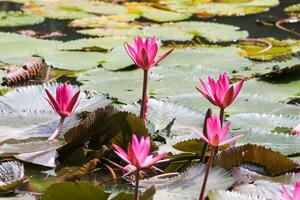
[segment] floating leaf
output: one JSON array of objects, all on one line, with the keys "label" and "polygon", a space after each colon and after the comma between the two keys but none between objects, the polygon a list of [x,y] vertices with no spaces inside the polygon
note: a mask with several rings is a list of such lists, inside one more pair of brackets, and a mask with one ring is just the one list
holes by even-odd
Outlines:
[{"label": "floating leaf", "polygon": [[34,164],[47,167],[54,168],[56,165],[55,161],[58,155],[56,149],[52,149],[54,150],[39,151],[27,153],[23,153],[15,155],[14,157],[17,158],[17,159],[25,162]]},{"label": "floating leaf", "polygon": [[229,117],[228,119],[231,123],[231,127],[234,129],[239,129],[246,130],[254,127],[258,129],[268,130],[269,131],[273,130],[277,127],[284,127],[291,128],[295,126],[299,123],[300,119],[296,117],[279,115],[266,114],[252,113],[243,113],[239,114],[236,114]]},{"label": "floating leaf", "polygon": [[[252,184],[248,184],[239,186],[234,188],[233,191],[237,192],[244,195],[255,196],[257,196],[261,198],[276,200],[283,200],[285,199],[282,193],[282,184],[276,183],[270,181],[262,180],[257,180]],[[286,185],[286,186],[290,192],[291,190],[291,185]]]},{"label": "floating leaf", "polygon": [[38,24],[43,22],[44,21],[44,17],[36,15],[30,14],[14,11],[10,11],[6,12],[2,11],[1,13],[0,11],[0,27],[11,27],[24,26]]},{"label": "floating leaf", "polygon": [[142,32],[141,28],[138,26],[129,26],[131,27],[121,28],[103,28],[85,29],[79,30],[77,31],[78,33],[92,36],[111,37],[132,37],[141,36],[143,35]]},{"label": "floating leaf", "polygon": [[[200,193],[199,189],[203,180],[205,171],[205,165],[199,164],[189,169],[185,172],[179,175],[174,178],[165,178],[153,177],[149,179],[143,180],[141,181],[141,185],[146,186],[154,185],[157,190],[154,196],[154,200],[174,199],[178,200],[191,199],[198,199]],[[226,189],[230,187],[234,182],[233,178],[229,176],[229,174],[223,170],[217,167],[213,167],[210,172],[208,180],[206,187],[206,195],[210,189]]]},{"label": "floating leaf", "polygon": [[126,6],[129,7],[130,12],[137,13],[138,13],[143,17],[150,20],[158,22],[162,22],[179,21],[187,19],[192,15],[190,14],[189,14],[174,12],[166,10],[159,9],[151,6],[150,4],[143,3],[129,2],[131,3],[126,3]]},{"label": "floating leaf", "polygon": [[214,160],[214,163],[228,170],[232,169],[233,167],[238,166],[245,164],[250,164],[262,167],[267,175],[272,176],[278,176],[283,174],[296,168],[297,164],[293,163],[293,162],[283,155],[277,152],[275,152],[270,149],[266,149],[265,147],[254,145],[249,144],[244,146],[234,147],[228,150],[223,151],[218,154]]},{"label": "floating leaf", "polygon": [[102,38],[93,38],[74,40],[62,43],[59,47],[60,50],[79,50],[91,48],[96,48],[108,50],[112,49],[112,48],[121,46],[126,42],[132,41],[131,40],[131,38],[123,37],[106,37]]},{"label": "floating leaf", "polygon": [[250,143],[259,145],[263,146],[267,148],[271,148],[272,150],[277,151],[285,155],[289,155],[299,153],[300,151],[300,147],[299,145],[300,139],[299,135],[290,135],[279,133],[273,133],[270,131],[266,131],[261,129],[255,128],[245,130],[241,131],[237,131],[238,134],[243,133],[244,137],[240,138],[237,142],[236,144],[238,145],[242,145]]},{"label": "floating leaf", "polygon": [[190,140],[183,141],[176,143],[177,144],[173,145],[173,149],[174,148],[180,151],[187,152],[200,153],[202,151],[204,144],[205,143],[201,140],[197,139],[192,139]]},{"label": "floating leaf", "polygon": [[[162,40],[175,40],[182,41],[191,40],[195,36],[199,36],[206,39],[210,42],[223,42],[234,41],[244,39],[248,36],[248,32],[239,30],[241,28],[234,26],[209,22],[178,22],[176,23],[166,23],[159,25],[153,25],[144,28],[144,34],[148,36],[155,36]],[[170,32],[175,33],[173,36],[169,34]],[[185,35],[185,38],[181,37]],[[181,36],[177,38],[177,36]]]},{"label": "floating leaf", "polygon": [[[296,54],[299,52],[294,52],[292,48],[297,49],[299,48],[299,41],[292,42],[292,40],[282,41],[277,40],[270,38],[258,38],[260,39],[256,39],[253,41],[249,40],[251,41],[241,42],[240,44],[236,45],[244,50],[245,50],[246,55],[245,56],[251,59],[256,60],[268,61],[275,60],[281,61],[290,59],[292,56],[292,54]],[[268,44],[272,46],[265,45]]]},{"label": "floating leaf", "polygon": [[198,15],[198,17],[204,18],[218,16],[238,16],[242,15],[253,14],[268,11],[270,7],[278,6],[279,2],[278,0],[258,0],[236,1],[192,1],[193,2],[187,1],[165,0],[161,0],[162,3],[166,4],[166,7],[171,10],[178,11],[184,13],[194,13]]},{"label": "floating leaf", "polygon": [[57,183],[52,185],[42,194],[41,199],[42,200],[51,200],[55,199],[60,200],[64,199],[65,200],[93,200],[96,198],[106,200],[109,196],[109,194],[107,193],[101,188],[97,186],[93,186],[87,183],[83,182],[74,182],[76,183],[70,182],[66,182],[64,183]]},{"label": "floating leaf", "polygon": [[1,192],[5,192],[16,189],[19,185],[23,183],[24,179],[24,166],[20,162],[14,161],[8,161],[6,162],[2,162],[0,165],[0,190]]},{"label": "floating leaf", "polygon": [[37,56],[41,56],[41,55],[50,53],[56,50],[58,45],[62,42],[58,41],[37,39],[26,36],[22,36],[14,33],[4,33],[0,32],[0,40],[1,44],[0,51],[0,60],[5,63],[12,64],[20,64],[21,62],[16,63],[16,59],[23,60],[25,56],[27,61],[28,60],[32,60],[29,58],[33,56],[33,55]]},{"label": "floating leaf", "polygon": [[74,20],[70,23],[71,28],[72,27],[91,28],[123,28],[129,27],[132,25],[131,24],[127,22],[131,21],[135,21],[133,20],[139,17],[139,15],[137,14],[120,14],[120,15],[100,16],[91,17]]},{"label": "floating leaf", "polygon": [[288,13],[289,15],[293,17],[298,17],[299,19],[300,15],[300,4],[293,4],[295,5],[291,5],[287,7],[286,7],[284,11]]},{"label": "floating leaf", "polygon": [[52,67],[67,70],[73,70],[75,71],[86,70],[90,69],[95,68],[99,65],[104,62],[105,58],[105,54],[96,52],[92,52],[64,51],[59,51],[61,52],[56,52],[49,54],[44,55],[45,62],[49,65],[54,66]]},{"label": "floating leaf", "polygon": [[226,191],[222,190],[219,190],[215,191],[210,191],[208,195],[209,199],[210,200],[229,200],[227,199],[234,200],[267,200],[267,199],[256,196],[249,196],[245,195],[235,192]]},{"label": "floating leaf", "polygon": [[[191,131],[190,127],[196,127],[200,128],[202,122],[204,118],[204,115],[196,110],[190,108],[176,103],[171,101],[161,101],[151,98],[150,97],[148,105],[149,106],[148,110],[147,119],[154,125],[155,131],[160,131],[164,129],[174,118],[175,120],[171,128],[171,133],[167,137],[179,135],[182,135],[186,133],[190,133]],[[138,114],[140,110],[140,104],[135,103],[131,105],[126,105],[122,107],[123,110]]]}]

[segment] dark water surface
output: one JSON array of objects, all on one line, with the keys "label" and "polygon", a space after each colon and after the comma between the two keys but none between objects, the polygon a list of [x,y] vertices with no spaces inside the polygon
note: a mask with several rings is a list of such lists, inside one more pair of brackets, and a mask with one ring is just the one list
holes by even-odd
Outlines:
[{"label": "dark water surface", "polygon": [[[247,30],[251,37],[255,38],[264,37],[273,37],[279,39],[284,39],[291,38],[298,39],[300,38],[292,34],[279,29],[274,26],[273,27],[261,25],[257,22],[261,20],[275,21],[289,17],[284,13],[284,8],[288,6],[296,3],[300,3],[300,0],[282,0],[279,6],[275,7],[271,9],[267,12],[262,13],[253,15],[242,16],[236,17],[218,17],[206,19],[200,19],[196,17],[193,17],[186,21],[206,21],[215,22],[234,25],[239,27],[243,30]],[[9,32],[15,32],[21,30],[31,29],[35,31],[48,33],[50,32],[59,31],[66,35],[61,37],[51,38],[54,39],[61,40],[65,41],[87,37],[89,37],[76,33],[76,29],[68,27],[69,21],[64,20],[60,20],[46,19],[44,23],[36,25],[31,26],[27,26],[8,28],[0,28],[0,31]],[[15,10],[13,11],[21,10],[22,4],[7,2],[0,2],[0,10],[2,11]],[[300,32],[300,23],[296,23],[292,24],[284,24],[285,27],[295,30]],[[142,21],[144,19],[139,19]]]}]

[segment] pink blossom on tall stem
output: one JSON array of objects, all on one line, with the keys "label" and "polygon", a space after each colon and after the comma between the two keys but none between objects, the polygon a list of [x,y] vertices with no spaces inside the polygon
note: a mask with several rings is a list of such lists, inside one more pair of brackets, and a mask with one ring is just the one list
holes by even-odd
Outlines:
[{"label": "pink blossom on tall stem", "polygon": [[201,79],[200,78],[200,83],[201,83],[204,89],[204,90],[197,87],[196,88],[202,95],[214,105],[224,109],[230,105],[235,99],[239,93],[243,85],[244,81],[244,80],[239,81],[236,87],[230,85],[229,78],[226,73],[222,73],[224,74],[221,74],[218,81],[216,81],[210,77],[208,77],[208,83],[206,83]]},{"label": "pink blossom on tall stem", "polygon": [[206,126],[206,136],[202,135],[199,131],[194,128],[192,128],[199,137],[205,142],[211,146],[212,151],[208,161],[204,178],[201,188],[200,197],[199,195],[199,200],[204,200],[204,195],[210,169],[212,165],[214,157],[218,151],[218,147],[229,143],[234,141],[243,136],[244,135],[239,135],[229,139],[225,140],[224,140],[228,133],[229,128],[230,124],[228,122],[223,129],[219,116],[213,115],[208,115],[207,120],[206,118],[204,126]]},{"label": "pink blossom on tall stem", "polygon": [[149,155],[150,153],[150,149],[151,145],[150,141],[150,137],[143,137],[143,135],[139,141],[137,137],[138,136],[134,135],[132,137],[132,143],[128,145],[127,152],[125,152],[122,148],[117,145],[113,144],[114,150],[115,148],[115,153],[122,159],[129,164],[130,168],[132,169],[136,168],[136,174],[135,179],[136,177],[135,194],[135,200],[139,200],[139,174],[141,169],[148,168],[152,166],[157,162],[169,154],[166,152],[156,154],[158,155],[152,156],[154,155]]},{"label": "pink blossom on tall stem", "polygon": [[286,187],[283,185],[282,184],[282,189],[283,195],[285,199],[286,200],[300,200],[300,181],[297,181],[294,186],[294,189],[292,198],[290,198],[290,196],[287,191]]},{"label": "pink blossom on tall stem", "polygon": [[142,101],[141,105],[140,118],[145,122],[146,122],[147,110],[147,102],[146,102],[148,98],[147,94],[148,74],[149,69],[157,65],[170,54],[173,50],[173,49],[168,51],[155,61],[158,51],[158,47],[157,42],[155,37],[149,37],[144,40],[140,37],[136,37],[133,42],[133,45],[125,44],[125,48],[128,54],[135,64],[140,68],[144,70],[143,85]]},{"label": "pink blossom on tall stem", "polygon": [[79,103],[78,99],[79,97],[80,92],[79,90],[73,93],[73,91],[72,86],[66,83],[62,84],[61,84],[56,87],[56,98],[53,97],[51,93],[48,89],[44,89],[48,97],[48,99],[46,99],[57,114],[60,115],[61,119],[59,124],[53,133],[48,139],[48,140],[52,140],[56,138],[63,125],[64,121],[65,118],[72,114],[73,111],[75,110]]},{"label": "pink blossom on tall stem", "polygon": [[300,133],[300,124],[299,124],[293,128],[291,132],[291,134],[295,135],[299,135]]},{"label": "pink blossom on tall stem", "polygon": [[230,127],[230,123],[228,123],[223,127],[222,127],[219,116],[213,115],[207,119],[206,125],[207,137],[206,137],[197,130],[198,129],[193,128],[194,132],[205,142],[214,147],[216,147],[224,145],[232,142],[238,139],[244,135],[238,135],[229,139],[225,140],[224,140],[228,133],[229,127]]}]

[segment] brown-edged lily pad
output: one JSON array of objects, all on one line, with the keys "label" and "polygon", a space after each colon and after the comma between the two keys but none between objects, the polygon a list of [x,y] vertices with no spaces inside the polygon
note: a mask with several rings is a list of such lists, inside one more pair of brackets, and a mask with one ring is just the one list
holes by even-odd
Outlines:
[{"label": "brown-edged lily pad", "polygon": [[265,175],[272,176],[277,176],[282,175],[286,173],[295,169],[298,165],[289,159],[285,156],[277,152],[271,150],[264,147],[250,144],[246,145],[232,148],[228,150],[220,152],[216,157],[214,161],[215,164],[220,166],[230,171],[233,167],[242,166],[249,168],[258,168],[258,172]]}]

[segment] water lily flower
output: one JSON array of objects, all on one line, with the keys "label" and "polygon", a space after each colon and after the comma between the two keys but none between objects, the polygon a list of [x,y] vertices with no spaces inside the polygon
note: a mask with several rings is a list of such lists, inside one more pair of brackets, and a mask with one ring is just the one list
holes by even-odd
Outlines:
[{"label": "water lily flower", "polygon": [[53,97],[51,93],[48,89],[45,89],[48,98],[47,100],[55,112],[61,116],[63,118],[64,118],[70,115],[74,110],[78,104],[78,100],[80,92],[79,90],[73,94],[73,91],[72,86],[66,83],[65,83],[57,86],[56,91],[56,98]]},{"label": "water lily flower", "polygon": [[224,109],[230,105],[235,99],[239,93],[243,85],[244,81],[244,80],[239,81],[239,82],[236,86],[236,87],[230,85],[229,78],[226,73],[222,73],[224,74],[221,74],[218,81],[216,81],[210,77],[208,77],[208,83],[205,83],[201,78],[200,81],[201,83],[204,89],[205,90],[203,90],[198,87],[195,88],[207,99],[214,105],[219,107],[222,109]]},{"label": "water lily flower", "polygon": [[125,48],[127,52],[135,64],[139,67],[145,70],[148,70],[154,66],[158,64],[170,54],[173,50],[173,49],[168,51],[155,61],[158,51],[158,47],[157,42],[155,37],[149,38],[149,37],[145,39],[145,41],[140,37],[134,38],[134,42],[133,46],[129,45],[130,44],[125,44]]},{"label": "water lily flower", "polygon": [[282,190],[285,200],[300,200],[300,181],[297,181],[294,186],[293,196],[291,199],[290,196],[287,191],[286,187],[283,184],[282,186]]},{"label": "water lily flower", "polygon": [[155,164],[158,161],[165,157],[168,153],[166,152],[160,153],[155,156],[151,155],[149,155],[150,153],[150,137],[141,137],[140,142],[135,134],[132,137],[132,143],[128,144],[128,148],[126,153],[122,148],[117,145],[113,144],[114,150],[115,148],[115,153],[122,159],[129,164],[133,165],[134,166],[138,169],[148,168]]},{"label": "water lily flower", "polygon": [[238,135],[229,139],[225,140],[223,139],[227,136],[230,125],[230,123],[228,123],[223,127],[222,127],[219,116],[213,115],[207,118],[206,125],[207,137],[206,137],[197,130],[198,129],[192,128],[199,137],[205,142],[209,144],[214,147],[221,146],[232,142],[238,139],[244,135]]},{"label": "water lily flower", "polygon": [[149,168],[150,167],[163,158],[169,154],[166,152],[160,153],[154,156],[153,155],[149,155],[150,153],[150,137],[141,137],[140,142],[135,134],[132,137],[132,143],[128,144],[128,148],[126,153],[122,148],[117,145],[113,144],[114,150],[115,148],[115,153],[122,159],[130,165],[125,166],[127,171],[132,172],[135,168],[135,185],[134,200],[138,200],[139,198],[139,182],[140,170],[145,168]]},{"label": "water lily flower", "polygon": [[295,135],[299,135],[300,133],[300,124],[299,124],[293,128],[291,132],[291,134]]},{"label": "water lily flower", "polygon": [[147,114],[148,106],[147,102],[148,98],[147,92],[148,78],[148,70],[153,67],[157,65],[170,54],[173,50],[173,49],[170,50],[165,53],[159,58],[156,61],[156,57],[158,52],[158,47],[157,42],[155,37],[149,37],[144,40],[140,37],[136,37],[138,38],[134,38],[133,45],[133,46],[126,44],[124,45],[127,52],[130,57],[136,65],[140,68],[144,70],[143,82],[142,101],[141,103],[140,118],[146,123]]},{"label": "water lily flower", "polygon": [[78,98],[79,100],[79,97],[80,91],[73,92],[72,86],[66,83],[57,86],[56,91],[56,98],[54,98],[50,91],[48,89],[44,89],[48,97],[48,99],[46,99],[49,103],[53,109],[61,118],[60,122],[58,126],[55,130],[53,134],[50,136],[48,140],[53,140],[58,134],[63,125],[64,121],[65,118],[72,114],[73,111],[75,110],[79,103]]}]

